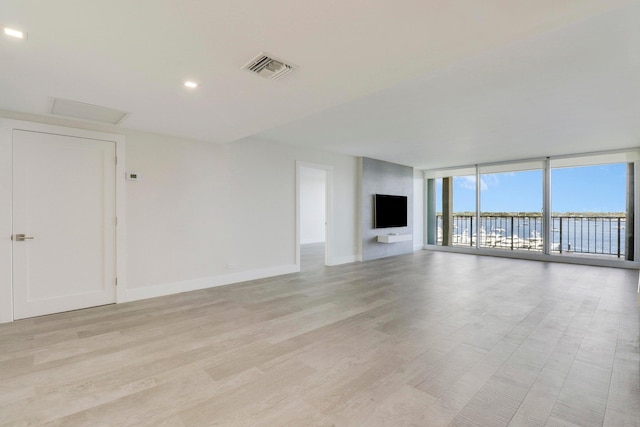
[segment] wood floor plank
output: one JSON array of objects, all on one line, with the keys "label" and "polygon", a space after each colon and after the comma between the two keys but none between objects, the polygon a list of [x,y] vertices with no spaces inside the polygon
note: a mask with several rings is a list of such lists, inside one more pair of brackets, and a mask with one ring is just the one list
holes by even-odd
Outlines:
[{"label": "wood floor plank", "polygon": [[640,426],[640,310],[637,297],[638,271],[418,251],[409,255],[325,268],[323,245],[303,248],[301,273],[146,300],[51,315],[0,325],[0,426],[35,425],[64,426],[494,426]]}]

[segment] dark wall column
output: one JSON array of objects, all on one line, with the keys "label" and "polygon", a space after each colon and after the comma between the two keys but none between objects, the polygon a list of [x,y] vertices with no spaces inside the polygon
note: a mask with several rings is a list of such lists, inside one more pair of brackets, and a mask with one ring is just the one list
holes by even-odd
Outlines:
[{"label": "dark wall column", "polygon": [[443,237],[442,246],[452,246],[453,224],[453,177],[444,177],[442,180],[442,209]]},{"label": "dark wall column", "polygon": [[627,163],[626,184],[627,189],[626,196],[626,215],[625,238],[625,259],[630,261],[634,260],[634,218],[635,214],[634,212],[635,208],[634,203],[635,198],[634,179],[634,163]]},{"label": "dark wall column", "polygon": [[435,185],[436,181],[435,179],[426,179],[427,189],[427,244],[432,245],[437,244],[437,228],[436,205],[436,189]]}]

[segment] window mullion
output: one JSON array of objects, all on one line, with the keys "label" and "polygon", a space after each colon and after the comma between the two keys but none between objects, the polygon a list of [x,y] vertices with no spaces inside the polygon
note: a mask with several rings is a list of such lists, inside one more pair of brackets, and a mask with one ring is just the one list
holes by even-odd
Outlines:
[{"label": "window mullion", "polygon": [[[480,241],[481,235],[480,231],[481,219],[481,178],[480,169],[477,164],[475,169],[476,175],[476,210],[475,214],[476,222],[475,220],[476,234],[476,238],[475,247],[476,249],[480,248]],[[470,238],[473,239],[473,232],[471,232]]]},{"label": "window mullion", "polygon": [[551,202],[551,178],[550,159],[548,158],[544,162],[543,179],[543,225],[542,223],[543,231],[543,253],[548,255],[551,254],[552,221]]}]

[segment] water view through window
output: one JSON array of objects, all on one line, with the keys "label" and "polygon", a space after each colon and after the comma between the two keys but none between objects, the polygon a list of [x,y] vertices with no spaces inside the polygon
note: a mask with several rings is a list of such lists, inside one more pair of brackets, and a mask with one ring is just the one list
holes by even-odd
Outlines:
[{"label": "water view through window", "polygon": [[538,251],[543,251],[543,199],[542,170],[531,170],[497,173],[481,174],[481,212],[480,247],[487,247],[499,249]]},{"label": "water view through window", "polygon": [[[464,175],[436,179],[436,194],[438,218],[438,235],[437,244],[445,246],[452,246],[457,245],[472,246],[476,243],[473,237],[476,227],[474,227],[476,203],[476,175]],[[443,214],[449,220],[443,222]]]},{"label": "water view through window", "polygon": [[[633,214],[633,163],[608,163],[599,165],[550,167],[549,203],[550,207],[549,241],[545,246],[544,177],[544,167],[519,167],[515,163],[513,171],[503,166],[497,169],[479,167],[479,184],[475,175],[455,176],[434,179],[435,197],[436,244],[444,246],[460,246],[515,251],[546,252],[553,255],[572,256],[594,256],[633,260],[633,221],[627,221]],[[476,213],[476,193],[478,185],[480,191],[479,218]]]},{"label": "water view through window", "polygon": [[592,166],[556,168],[551,169],[551,196],[552,216],[551,251],[560,254],[593,254],[608,255],[624,258],[627,251],[626,238],[629,231],[626,227],[627,207],[627,165],[621,163]]}]

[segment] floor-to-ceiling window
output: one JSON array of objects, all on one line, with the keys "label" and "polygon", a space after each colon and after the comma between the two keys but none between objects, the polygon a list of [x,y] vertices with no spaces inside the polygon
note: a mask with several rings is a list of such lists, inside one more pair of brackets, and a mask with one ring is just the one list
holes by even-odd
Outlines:
[{"label": "floor-to-ceiling window", "polygon": [[510,250],[543,251],[543,169],[544,165],[542,161],[533,162],[517,163],[483,166],[479,168],[480,176],[480,226],[479,247]]},{"label": "floor-to-ceiling window", "polygon": [[506,251],[532,254],[520,256],[549,257],[597,258],[607,263],[636,260],[634,246],[634,213],[637,196],[635,171],[640,153],[634,150],[482,165],[471,167],[425,172],[427,195],[427,245],[472,249],[482,251]]},{"label": "floor-to-ceiling window", "polygon": [[[553,254],[567,256],[585,256],[614,258],[622,260],[634,260],[633,234],[634,226],[633,216],[634,210],[634,164],[630,162],[597,162],[606,159],[587,159],[576,161],[572,159],[561,159],[551,162],[551,219],[550,250]],[[596,161],[596,164],[582,164]]]},{"label": "floor-to-ceiling window", "polygon": [[476,172],[475,167],[471,167],[445,171],[433,177],[427,184],[427,188],[432,187],[430,206],[433,216],[427,241],[431,244],[442,246],[461,246],[470,247],[475,245],[475,235],[477,227],[476,218]]}]

